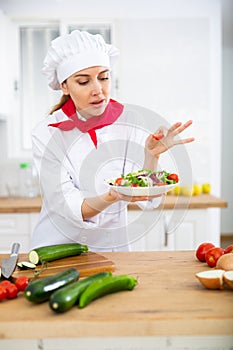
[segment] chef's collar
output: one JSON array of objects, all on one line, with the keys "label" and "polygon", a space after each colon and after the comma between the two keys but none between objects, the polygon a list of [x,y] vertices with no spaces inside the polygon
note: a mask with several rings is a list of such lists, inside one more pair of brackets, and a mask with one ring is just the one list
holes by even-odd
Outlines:
[{"label": "chef's collar", "polygon": [[70,97],[62,107],[62,110],[66,115],[69,119],[64,121],[58,122],[59,123],[48,124],[48,126],[56,127],[64,131],[68,131],[77,128],[83,133],[88,132],[96,148],[97,148],[97,139],[95,130],[113,124],[118,118],[121,114],[123,110],[124,106],[118,102],[114,100],[110,99],[110,100],[104,112],[101,116],[95,116],[85,121],[81,120],[77,118],[77,112],[73,101]]}]

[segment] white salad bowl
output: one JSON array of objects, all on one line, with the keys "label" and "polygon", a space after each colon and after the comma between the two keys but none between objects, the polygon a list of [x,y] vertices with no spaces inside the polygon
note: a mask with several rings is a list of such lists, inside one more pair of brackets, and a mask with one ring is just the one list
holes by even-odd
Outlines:
[{"label": "white salad bowl", "polygon": [[175,187],[179,185],[179,183],[167,185],[163,185],[159,186],[157,185],[149,187],[139,187],[123,186],[119,186],[111,185],[111,182],[114,183],[114,179],[110,179],[112,180],[105,180],[109,187],[120,193],[124,195],[131,196],[152,196],[164,194],[171,190]]}]

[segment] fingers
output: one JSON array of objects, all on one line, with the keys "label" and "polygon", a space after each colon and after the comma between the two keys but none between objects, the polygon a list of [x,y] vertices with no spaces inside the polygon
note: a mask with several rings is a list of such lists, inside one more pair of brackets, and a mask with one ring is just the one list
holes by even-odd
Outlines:
[{"label": "fingers", "polygon": [[181,121],[174,124],[170,127],[168,131],[174,133],[172,134],[176,135],[182,132],[187,128],[193,123],[192,120],[190,120],[186,122],[182,125]]},{"label": "fingers", "polygon": [[174,143],[175,145],[182,144],[190,143],[196,140],[195,139],[194,137],[190,137],[192,138],[181,139],[183,140],[178,140],[174,141]]}]

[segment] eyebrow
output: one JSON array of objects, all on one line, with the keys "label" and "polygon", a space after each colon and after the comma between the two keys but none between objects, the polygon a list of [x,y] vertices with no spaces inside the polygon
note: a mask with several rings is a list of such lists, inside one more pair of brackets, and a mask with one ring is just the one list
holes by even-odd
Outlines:
[{"label": "eyebrow", "polygon": [[[78,73],[74,75],[75,79],[77,77],[88,77],[91,75],[87,74],[80,74]],[[109,69],[105,69],[107,70],[104,70],[98,73],[99,74],[97,75],[102,74],[106,72],[109,72]]]}]

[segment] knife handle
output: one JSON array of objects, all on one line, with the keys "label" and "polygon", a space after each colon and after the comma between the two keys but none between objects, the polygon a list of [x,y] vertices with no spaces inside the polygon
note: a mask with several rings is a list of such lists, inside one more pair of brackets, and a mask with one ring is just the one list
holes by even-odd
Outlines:
[{"label": "knife handle", "polygon": [[18,243],[13,243],[11,250],[11,255],[18,255],[20,247],[20,244]]}]

